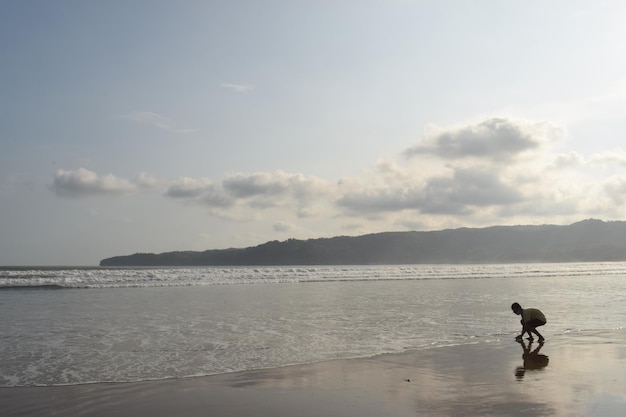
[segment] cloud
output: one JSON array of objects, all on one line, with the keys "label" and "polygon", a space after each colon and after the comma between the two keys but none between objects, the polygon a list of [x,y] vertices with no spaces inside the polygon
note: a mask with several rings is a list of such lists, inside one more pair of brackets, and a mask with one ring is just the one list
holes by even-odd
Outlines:
[{"label": "cloud", "polygon": [[[465,224],[499,216],[518,216],[524,207],[531,216],[539,216],[538,211],[551,213],[560,211],[570,213],[574,199],[570,196],[578,192],[569,179],[572,172],[563,170],[586,164],[585,158],[575,153],[551,155],[548,146],[563,137],[563,130],[549,123],[528,121],[509,118],[489,118],[475,124],[450,128],[433,128],[423,142],[405,151],[406,163],[402,166],[396,161],[380,161],[374,171],[367,171],[363,177],[341,179],[335,205],[347,216],[358,216],[370,221],[389,222],[406,227],[412,224],[457,223],[461,221]],[[550,168],[550,177],[545,173]]]},{"label": "cloud", "polygon": [[153,177],[145,172],[140,172],[135,178],[135,182],[138,187],[149,189],[154,188],[158,185],[158,181]]},{"label": "cloud", "polygon": [[55,172],[53,179],[52,190],[60,197],[82,197],[98,195],[116,195],[128,193],[133,191],[137,188],[132,183],[125,179],[119,178],[111,174],[105,175],[99,175],[82,167],[76,170],[67,171],[60,169]]},{"label": "cloud", "polygon": [[433,127],[428,138],[421,143],[405,150],[405,156],[410,157],[421,155],[434,155],[444,159],[451,160],[463,158],[476,158],[498,162],[508,161],[523,153],[535,150],[562,137],[563,133],[560,129],[548,123],[542,122],[531,122],[508,118],[489,118],[477,124],[454,128],[445,128]]},{"label": "cloud", "polygon": [[176,126],[176,124],[167,118],[155,113],[151,112],[135,112],[131,114],[123,117],[125,118],[139,123],[151,125],[160,129],[168,131],[172,133],[182,134],[186,134],[193,133],[197,131],[196,129],[184,128],[180,128]]},{"label": "cloud", "polygon": [[219,210],[228,209],[249,209],[262,210],[271,208],[284,207],[291,209],[300,217],[305,217],[317,211],[316,201],[329,193],[334,187],[323,181],[313,177],[306,177],[301,174],[294,174],[281,171],[248,174],[240,173],[233,173],[228,175],[219,183],[215,183],[208,178],[198,179],[185,177],[181,178],[166,191],[166,196],[204,205],[215,210],[211,212],[221,216],[227,213]]},{"label": "cloud", "polygon": [[239,173],[233,174],[223,180],[223,188],[226,193],[255,208],[261,208],[287,206],[295,204],[296,210],[301,213],[306,213],[315,200],[326,197],[331,191],[330,184],[315,177],[307,177],[298,173],[288,173],[280,170],[268,173],[243,174]]},{"label": "cloud", "polygon": [[571,151],[571,152],[559,154],[555,157],[551,168],[556,169],[561,169],[576,168],[585,165],[585,160],[583,156],[576,152]]},{"label": "cloud", "polygon": [[273,225],[273,230],[277,232],[286,233],[294,230],[295,229],[294,225],[290,223],[285,221],[280,221],[282,222],[278,222]]},{"label": "cloud", "polygon": [[612,151],[607,151],[595,154],[590,158],[590,163],[594,164],[603,165],[612,163],[621,166],[626,166],[626,153],[622,150],[616,150]]},{"label": "cloud", "polygon": [[391,212],[410,210],[430,214],[451,214],[460,215],[467,214],[476,208],[514,203],[522,200],[522,195],[514,188],[503,183],[495,173],[478,169],[462,168],[454,170],[452,176],[432,176],[424,181],[414,182],[405,181],[403,176],[396,176],[402,180],[394,183],[388,183],[380,187],[345,194],[336,201],[337,205],[354,213]]},{"label": "cloud", "polygon": [[238,173],[232,175],[223,181],[223,187],[228,193],[238,198],[248,198],[261,196],[266,197],[274,197],[282,195],[289,189],[291,180],[294,176],[279,171],[274,173],[257,173],[249,175]]},{"label": "cloud", "polygon": [[409,209],[417,209],[421,198],[419,189],[412,187],[390,187],[365,190],[361,192],[354,192],[345,194],[336,200],[337,207],[348,209],[352,213],[360,213],[383,212],[399,211]]},{"label": "cloud", "polygon": [[240,84],[227,83],[223,83],[219,85],[221,86],[221,87],[229,89],[234,92],[239,93],[243,93],[248,91],[254,88],[250,85]]},{"label": "cloud", "polygon": [[626,176],[617,176],[609,179],[603,186],[606,193],[609,197],[615,204],[619,206],[623,206],[626,198]]},{"label": "cloud", "polygon": [[420,212],[435,214],[466,214],[474,208],[508,205],[521,201],[524,197],[514,187],[504,184],[497,173],[475,169],[456,169],[452,178],[442,177],[437,177],[430,179],[422,190],[419,208]]},{"label": "cloud", "polygon": [[[582,217],[618,217],[626,214],[623,204],[626,199],[626,177],[621,176],[626,159],[626,153],[620,150],[584,155],[576,151],[551,152],[549,145],[561,137],[563,130],[548,123],[491,118],[476,124],[432,131],[424,142],[411,149],[410,158],[383,159],[361,174],[333,182],[306,175],[281,171],[245,173],[241,172],[230,173],[219,179],[181,177],[167,186],[164,197],[204,208],[210,215],[236,221],[263,221],[277,233],[305,234],[330,233],[326,225],[339,233],[346,224],[360,233],[388,230],[392,227],[425,229],[496,224],[518,224],[526,222],[574,221]],[[111,175],[101,176],[81,168],[75,171],[57,171],[52,189],[60,196],[79,196],[99,194],[116,194],[158,186],[158,181],[146,173],[141,173],[131,182]]]},{"label": "cloud", "polygon": [[180,177],[175,184],[171,185],[165,193],[165,196],[173,198],[195,198],[214,189],[215,188],[211,180],[207,178],[196,179],[188,177]]},{"label": "cloud", "polygon": [[[408,158],[382,160],[359,175],[342,178],[335,183],[308,176],[280,171],[229,174],[220,181],[193,188],[186,199],[207,206],[212,214],[237,219],[270,221],[276,232],[296,233],[308,225],[308,231],[318,230],[320,224],[331,224],[340,232],[342,223],[351,225],[361,233],[386,230],[394,226],[402,228],[433,228],[509,224],[575,221],[582,217],[616,217],[626,210],[619,208],[626,199],[626,180],[615,174],[610,182],[605,179],[612,173],[620,174],[626,161],[626,153],[620,150],[586,156],[576,151],[552,152],[552,146],[565,135],[564,129],[547,122],[538,122],[508,118],[489,118],[477,123],[451,128],[432,129],[424,141],[404,153]],[[290,229],[291,222],[298,218],[297,229]]]}]

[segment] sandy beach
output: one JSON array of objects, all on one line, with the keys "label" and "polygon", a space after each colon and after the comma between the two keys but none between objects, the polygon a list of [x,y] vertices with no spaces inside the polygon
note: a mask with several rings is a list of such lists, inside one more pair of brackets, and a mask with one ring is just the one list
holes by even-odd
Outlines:
[{"label": "sandy beach", "polygon": [[469,345],[441,347],[400,354],[384,355],[365,359],[345,360],[196,378],[121,384],[92,384],[76,386],[14,388],[0,388],[0,408],[3,416],[129,416],[148,415],[153,417],[184,416],[420,416],[626,416],[626,330],[610,331],[570,333],[549,338],[543,346],[516,343],[513,339],[479,340]]}]

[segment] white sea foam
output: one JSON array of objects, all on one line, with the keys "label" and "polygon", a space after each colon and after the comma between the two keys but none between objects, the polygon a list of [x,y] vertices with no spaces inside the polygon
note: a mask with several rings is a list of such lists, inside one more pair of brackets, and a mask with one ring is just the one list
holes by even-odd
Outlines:
[{"label": "white sea foam", "polygon": [[439,279],[465,279],[580,276],[603,274],[626,274],[626,263],[562,263],[560,264],[507,264],[473,265],[411,265],[389,266],[353,266],[253,267],[140,268],[0,268],[0,288],[33,287],[64,288],[116,288],[190,286],[240,284],[289,283],[340,281],[416,280]]}]

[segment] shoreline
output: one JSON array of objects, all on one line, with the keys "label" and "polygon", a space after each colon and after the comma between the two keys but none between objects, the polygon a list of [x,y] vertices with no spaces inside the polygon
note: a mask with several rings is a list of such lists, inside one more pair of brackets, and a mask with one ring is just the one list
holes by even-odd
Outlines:
[{"label": "shoreline", "polygon": [[504,339],[390,354],[360,359],[343,359],[310,364],[181,379],[123,383],[99,383],[65,386],[0,388],[0,408],[5,416],[25,417],[57,415],[67,417],[90,416],[125,416],[148,415],[153,417],[210,415],[229,416],[390,416],[449,416],[454,415],[543,416],[626,416],[626,329],[569,333],[550,337],[542,347],[536,342],[525,349],[513,340]]}]

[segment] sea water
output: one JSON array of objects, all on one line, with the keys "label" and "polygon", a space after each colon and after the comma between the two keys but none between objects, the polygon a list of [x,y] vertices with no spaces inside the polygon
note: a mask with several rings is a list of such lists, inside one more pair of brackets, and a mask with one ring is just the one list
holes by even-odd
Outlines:
[{"label": "sea water", "polygon": [[0,386],[43,386],[105,382],[125,382],[190,377],[372,355],[511,338],[520,331],[519,319],[509,308],[515,300],[524,306],[542,308],[549,322],[541,331],[546,338],[569,332],[618,329],[626,324],[626,263],[569,263],[563,264],[344,266],[239,268],[0,268]]}]

